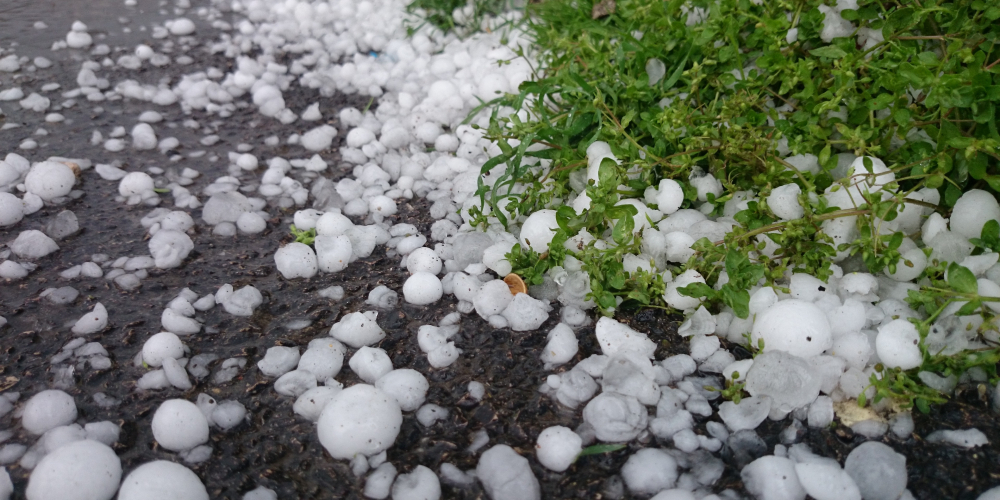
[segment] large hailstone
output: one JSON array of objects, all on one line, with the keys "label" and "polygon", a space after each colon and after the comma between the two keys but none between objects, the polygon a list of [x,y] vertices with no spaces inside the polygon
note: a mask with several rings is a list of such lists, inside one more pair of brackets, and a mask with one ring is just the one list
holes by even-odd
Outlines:
[{"label": "large hailstone", "polygon": [[76,182],[76,177],[72,169],[64,163],[50,161],[43,161],[32,166],[25,179],[24,183],[26,191],[36,195],[44,201],[49,201],[56,198],[68,195]]},{"label": "large hailstone", "polygon": [[51,429],[69,424],[76,420],[77,410],[74,399],[64,391],[58,390],[45,390],[33,396],[25,405],[21,415],[22,427],[30,433],[36,435],[40,435]]},{"label": "large hailstone", "polygon": [[522,225],[520,236],[520,241],[521,245],[539,253],[543,253],[548,251],[549,245],[553,238],[558,227],[555,210],[546,209],[537,211],[528,217]]},{"label": "large hailstone", "polygon": [[209,496],[203,484],[197,475],[188,468],[174,462],[162,460],[158,460],[141,465],[126,476],[119,491],[117,500],[209,500]]},{"label": "large hailstone", "polygon": [[764,339],[764,351],[780,350],[804,358],[815,356],[820,354],[832,346],[831,328],[826,315],[819,307],[810,302],[796,299],[789,299],[775,303],[756,316],[751,335],[751,342],[755,347],[760,339]]},{"label": "large hailstone", "polygon": [[964,193],[955,204],[950,221],[950,230],[968,238],[980,238],[983,226],[990,220],[1000,220],[1000,206],[994,196],[987,191],[973,189]]},{"label": "large hailstone", "polygon": [[110,500],[117,490],[122,474],[121,461],[112,449],[103,443],[91,440],[82,440],[59,447],[45,456],[32,471],[25,494],[28,500]]},{"label": "large hailstone", "polygon": [[195,404],[186,400],[174,399],[163,402],[155,413],[151,425],[154,438],[163,448],[173,451],[185,451],[207,442],[209,435],[209,426],[207,418]]},{"label": "large hailstone", "polygon": [[333,458],[340,459],[353,459],[356,455],[373,456],[389,448],[394,442],[399,432],[402,421],[402,413],[399,405],[393,397],[370,385],[364,384],[357,384],[341,391],[332,398],[322,412],[317,423],[319,441]]}]

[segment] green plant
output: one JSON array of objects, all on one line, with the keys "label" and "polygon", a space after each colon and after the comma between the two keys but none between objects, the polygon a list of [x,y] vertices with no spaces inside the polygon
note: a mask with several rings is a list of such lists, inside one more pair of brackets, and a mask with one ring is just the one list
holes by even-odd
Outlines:
[{"label": "green plant", "polygon": [[293,223],[290,227],[290,231],[295,238],[295,242],[303,243],[307,245],[312,245],[315,240],[316,234],[315,227],[308,230],[301,230],[297,229]]},{"label": "green plant", "polygon": [[[776,0],[757,4],[748,0],[618,0],[612,14],[594,19],[592,1],[551,0],[527,4],[524,27],[542,52],[534,54],[538,69],[534,79],[474,111],[492,111],[485,137],[496,142],[501,152],[483,165],[477,195],[481,203],[469,211],[474,226],[510,225],[540,209],[556,209],[559,228],[547,251],[532,252],[516,247],[508,256],[517,272],[535,284],[573,256],[590,275],[590,296],[606,315],[627,305],[663,307],[661,271],[699,270],[708,284],[687,286],[681,293],[706,299],[708,308],[728,306],[741,318],[748,317],[749,289],[759,284],[774,286],[796,271],[828,278],[834,257],[852,256],[873,273],[895,272],[906,238],[919,239],[896,225],[903,205],[931,208],[946,214],[963,192],[976,188],[1000,193],[1000,134],[995,123],[1000,94],[1000,8],[987,0],[859,0],[857,9],[840,12],[857,29],[849,36],[823,41],[823,0]],[[639,198],[663,179],[676,179],[684,188],[683,208],[698,208],[715,216],[730,214],[737,223],[722,241],[698,240],[695,254],[686,264],[628,274],[622,269],[624,255],[643,255],[640,213],[622,200]],[[912,293],[910,303],[934,319],[951,303],[966,302],[958,313],[992,315],[966,274],[932,261],[920,278],[927,283]],[[901,398],[915,405],[940,401],[910,373],[885,371],[875,384],[877,396]],[[799,185],[803,217],[781,221],[766,203],[772,189],[791,183]],[[985,363],[998,351],[989,348],[971,366],[966,358],[927,352],[923,369],[956,371]],[[596,183],[586,184],[587,148],[596,141],[606,141],[619,162],[603,160]],[[1000,224],[991,224],[976,241],[977,252],[1000,250]],[[699,194],[689,177],[710,172],[723,186],[722,194]],[[853,206],[832,206],[825,194],[834,189],[852,189]],[[835,223],[850,225],[858,236],[846,242],[834,239],[829,228]],[[864,157],[851,178],[839,164],[841,152]],[[584,193],[591,201],[589,210],[578,215],[566,202]],[[813,167],[797,168],[788,155],[815,154]],[[870,156],[882,160],[889,170],[877,172]],[[718,283],[724,269],[729,282]]]}]

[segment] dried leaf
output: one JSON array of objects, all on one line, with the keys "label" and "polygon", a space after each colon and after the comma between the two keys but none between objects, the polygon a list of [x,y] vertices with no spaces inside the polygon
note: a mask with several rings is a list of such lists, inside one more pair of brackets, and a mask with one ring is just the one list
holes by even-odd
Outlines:
[{"label": "dried leaf", "polygon": [[616,9],[616,5],[615,0],[602,0],[595,4],[592,9],[592,19],[598,19],[614,13]]}]

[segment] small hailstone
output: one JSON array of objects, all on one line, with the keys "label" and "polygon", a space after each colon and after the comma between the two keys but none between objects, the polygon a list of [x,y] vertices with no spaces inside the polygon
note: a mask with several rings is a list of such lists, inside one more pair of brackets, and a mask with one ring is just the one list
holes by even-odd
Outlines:
[{"label": "small hailstone", "polygon": [[4,192],[0,192],[0,227],[5,227],[13,225],[21,221],[24,215],[23,210],[23,203],[18,197],[12,194]]},{"label": "small hailstone", "polygon": [[370,474],[366,480],[363,493],[366,498],[380,499],[388,498],[397,473],[395,466],[388,462],[386,462],[377,466],[375,470]]},{"label": "small hailstone", "polygon": [[962,430],[940,430],[933,432],[927,436],[926,441],[932,443],[945,443],[964,448],[969,449],[989,444],[987,436],[981,431],[974,428]]},{"label": "small hailstone", "polygon": [[425,404],[419,408],[416,414],[417,419],[420,424],[426,427],[432,426],[439,420],[446,418],[448,414],[448,411],[442,407],[432,404]]},{"label": "small hailstone", "polygon": [[675,213],[684,201],[684,195],[683,190],[679,183],[671,179],[662,179],[659,184],[656,199],[657,207],[663,214],[667,215]]},{"label": "small hailstone", "polygon": [[403,286],[403,292],[404,298],[408,303],[418,305],[425,305],[433,303],[439,300],[443,295],[443,290],[441,282],[439,278],[433,274],[426,272],[416,272],[407,279]]},{"label": "small hailstone", "polygon": [[1000,204],[991,193],[977,189],[973,189],[966,192],[958,199],[952,212],[950,223],[950,230],[968,238],[979,238],[983,227],[988,221],[1000,219]]},{"label": "small hailstone", "polygon": [[547,368],[558,366],[567,362],[575,356],[579,349],[578,340],[575,333],[566,323],[560,323],[548,333],[548,341],[541,355],[541,360],[545,363]]},{"label": "small hailstone", "polygon": [[546,253],[558,227],[556,220],[556,210],[545,210],[540,210],[530,215],[524,222],[521,227],[520,240],[521,245],[540,253]]},{"label": "small hailstone", "polygon": [[814,374],[814,367],[804,359],[779,350],[761,352],[754,360],[746,375],[745,388],[753,396],[769,396],[773,402],[771,408],[782,411],[790,411],[804,406],[814,401],[818,395],[822,381],[820,377]]},{"label": "small hailstone", "polygon": [[346,314],[342,319],[332,326],[330,330],[330,335],[341,342],[353,348],[358,348],[376,343],[384,338],[385,334],[376,321],[378,313],[374,311],[360,312]]},{"label": "small hailstone", "polygon": [[291,397],[297,397],[309,390],[317,386],[317,381],[315,375],[305,371],[296,369],[284,374],[275,381],[274,386],[275,391],[280,394]]},{"label": "small hailstone", "polygon": [[538,436],[536,443],[536,455],[540,463],[547,468],[556,472],[562,472],[569,468],[579,455],[582,449],[582,438],[570,429],[562,426],[555,426],[544,429]]},{"label": "small hailstone", "polygon": [[492,280],[480,286],[472,301],[476,311],[482,318],[487,319],[504,311],[514,299],[509,287],[503,280]]},{"label": "small hailstone", "polygon": [[300,139],[302,146],[311,151],[321,151],[331,146],[333,140],[337,135],[337,129],[329,125],[322,125],[303,134]]},{"label": "small hailstone", "polygon": [[370,456],[380,453],[393,445],[398,434],[402,423],[401,409],[395,399],[374,387],[366,384],[357,384],[341,391],[333,397],[323,410],[317,423],[318,436],[321,443],[330,455],[336,459],[350,459],[359,454]]},{"label": "small hailstone", "polygon": [[308,349],[300,356],[297,368],[312,373],[319,380],[328,380],[338,375],[343,365],[343,359],[347,349],[338,341],[328,337],[320,337],[310,342]]},{"label": "small hailstone", "polygon": [[305,244],[297,242],[294,242],[278,249],[274,257],[277,268],[285,279],[304,278],[310,278],[316,275],[318,268],[318,263],[316,254],[311,247]]},{"label": "small hailstone", "polygon": [[672,280],[668,282],[663,297],[666,303],[671,307],[682,310],[696,308],[701,302],[701,298],[685,296],[680,294],[679,289],[694,283],[705,283],[705,279],[696,271],[692,269],[682,273]]},{"label": "small hailstone", "polygon": [[806,494],[795,472],[795,463],[788,458],[771,455],[767,455],[755,460],[743,468],[741,472],[741,477],[747,490],[757,498],[779,498],[786,499],[805,498]]},{"label": "small hailstone", "polygon": [[798,197],[801,192],[801,188],[796,184],[790,183],[773,189],[767,200],[768,207],[782,220],[791,220],[800,218],[804,213],[803,207],[799,204]]},{"label": "small hailstone", "polygon": [[43,161],[32,166],[24,180],[25,191],[36,195],[45,201],[68,195],[76,182],[76,177],[71,168],[64,163],[52,161]]},{"label": "small hailstone", "polygon": [[425,272],[435,275],[440,274],[443,264],[440,257],[435,253],[433,249],[425,247],[421,247],[408,254],[406,258],[406,265],[407,269],[410,273]]},{"label": "small hailstone", "polygon": [[725,401],[719,407],[719,415],[730,431],[734,432],[745,429],[756,429],[767,417],[771,409],[772,398],[765,397],[756,397],[742,398],[738,404],[731,401]]},{"label": "small hailstone", "polygon": [[183,358],[184,352],[184,345],[176,334],[169,332],[160,332],[149,338],[144,344],[142,350],[142,359],[148,365],[154,367],[158,367],[162,365],[164,359],[168,357],[175,359]]},{"label": "small hailstone", "polygon": [[166,400],[159,406],[154,414],[151,425],[154,438],[163,448],[173,451],[185,451],[207,442],[209,435],[209,424],[207,418],[195,404],[189,401],[180,399]]},{"label": "small hailstone", "polygon": [[340,387],[332,386],[320,386],[309,389],[298,397],[293,405],[293,411],[304,418],[314,422],[318,420],[321,413],[328,402],[338,393],[342,390]]},{"label": "small hailstone", "polygon": [[321,119],[322,115],[319,109],[319,103],[313,103],[302,113],[301,118],[306,121],[316,121]]},{"label": "small hailstone", "polygon": [[152,127],[147,123],[139,123],[131,130],[132,142],[133,148],[139,150],[151,150],[157,147],[158,141],[155,133]]},{"label": "small hailstone", "polygon": [[194,247],[193,241],[186,233],[173,230],[159,230],[149,241],[148,246],[151,254],[155,260],[155,264],[157,268],[164,269],[179,267],[183,261],[190,253]]},{"label": "small hailstone", "polygon": [[294,347],[275,346],[268,349],[263,359],[258,362],[258,367],[265,376],[278,378],[296,367],[300,360],[300,354],[298,348]]},{"label": "small hailstone", "polygon": [[863,498],[899,498],[906,488],[907,480],[906,457],[896,452],[889,446],[877,441],[870,441],[861,444],[852,450],[845,461],[844,469],[853,480],[860,491]]},{"label": "small hailstone", "polygon": [[678,463],[671,455],[660,449],[654,448],[646,448],[640,450],[631,456],[622,467],[621,474],[626,485],[632,493],[640,495],[649,495],[674,486],[678,476]]},{"label": "small hailstone", "polygon": [[384,375],[392,371],[392,363],[388,355],[383,349],[363,346],[352,356],[348,363],[352,371],[365,381],[373,384]]},{"label": "small hailstone", "polygon": [[400,474],[396,479],[392,487],[392,496],[393,500],[435,500],[440,498],[441,494],[441,489],[440,482],[436,474],[428,468],[419,464],[408,474]]},{"label": "small hailstone", "polygon": [[541,489],[527,459],[519,455],[513,448],[503,444],[494,446],[482,453],[476,468],[476,476],[481,482],[489,497],[498,500],[541,500]]},{"label": "small hailstone", "polygon": [[876,351],[881,362],[889,368],[899,368],[906,370],[920,366],[924,360],[919,347],[920,336],[915,327],[911,322],[905,319],[896,319],[879,328],[875,343]]},{"label": "small hailstone", "polygon": [[832,346],[831,328],[826,315],[819,307],[809,302],[795,299],[780,301],[766,309],[757,316],[751,334],[751,344],[756,345],[760,338],[764,340],[764,351],[781,350],[803,358],[819,355]]},{"label": "small hailstone", "polygon": [[315,240],[315,244],[318,263],[320,270],[327,272],[338,272],[344,270],[349,264],[353,255],[353,245],[350,238],[345,235],[332,236],[319,234]]},{"label": "small hailstone", "polygon": [[795,471],[801,484],[808,495],[817,500],[861,500],[861,494],[853,479],[836,463],[820,462],[801,462],[795,464]]},{"label": "small hailstone", "polygon": [[78,320],[72,329],[73,333],[79,335],[86,335],[98,332],[102,330],[107,326],[108,320],[108,313],[106,309],[101,303],[97,303],[92,312],[86,314]]},{"label": "small hailstone", "polygon": [[77,418],[77,408],[72,396],[60,390],[47,390],[38,393],[30,398],[25,405],[21,415],[22,427],[30,433],[36,435],[40,435],[51,429],[72,423]]},{"label": "small hailstone", "polygon": [[125,477],[118,492],[117,500],[172,500],[176,499],[195,500],[209,500],[209,496],[204,485],[196,474],[186,467],[175,462],[163,460],[158,460],[144,464],[135,469]]}]

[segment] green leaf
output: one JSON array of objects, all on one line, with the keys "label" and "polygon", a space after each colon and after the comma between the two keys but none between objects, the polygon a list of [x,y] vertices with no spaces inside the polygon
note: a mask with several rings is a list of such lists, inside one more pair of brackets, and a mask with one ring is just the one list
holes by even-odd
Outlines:
[{"label": "green leaf", "polygon": [[615,452],[626,448],[627,444],[602,444],[598,445],[593,445],[585,448],[580,452],[579,457]]},{"label": "green leaf", "polygon": [[972,315],[978,312],[982,304],[981,301],[976,300],[965,303],[955,314],[957,316],[965,316]]},{"label": "green leaf", "polygon": [[837,46],[833,45],[829,45],[827,46],[811,50],[810,54],[817,57],[823,57],[833,59],[839,59],[844,57],[848,54],[844,50]]},{"label": "green leaf", "polygon": [[635,225],[634,218],[630,214],[617,220],[612,233],[614,241],[620,245],[624,244],[632,238]]},{"label": "green leaf", "polygon": [[955,263],[951,263],[948,268],[947,277],[947,283],[952,289],[961,293],[970,294],[975,294],[978,290],[978,285],[974,274],[968,269]]},{"label": "green leaf", "polygon": [[749,306],[750,296],[748,290],[737,289],[727,284],[722,289],[723,302],[734,310],[734,312],[740,319],[747,319],[749,316]]}]

